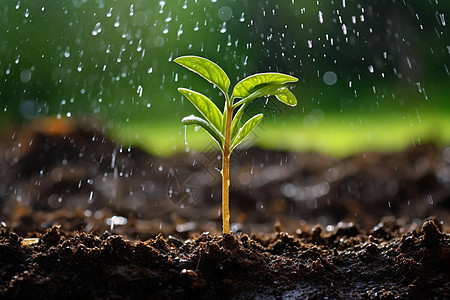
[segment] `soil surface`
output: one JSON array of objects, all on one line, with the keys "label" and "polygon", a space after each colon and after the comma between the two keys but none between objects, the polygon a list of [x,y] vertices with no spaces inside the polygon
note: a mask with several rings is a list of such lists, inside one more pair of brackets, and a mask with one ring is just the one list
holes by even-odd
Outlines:
[{"label": "soil surface", "polygon": [[79,299],[177,299],[181,298],[286,299],[359,299],[450,299],[450,230],[448,224],[450,212],[450,147],[439,148],[431,144],[414,145],[398,153],[362,153],[346,158],[334,158],[314,153],[296,153],[249,148],[236,151],[231,160],[231,234],[222,237],[220,213],[221,200],[220,155],[214,148],[164,158],[152,156],[137,148],[119,145],[107,137],[104,124],[89,118],[81,120],[38,119],[18,128],[1,130],[0,140],[0,298]]}]

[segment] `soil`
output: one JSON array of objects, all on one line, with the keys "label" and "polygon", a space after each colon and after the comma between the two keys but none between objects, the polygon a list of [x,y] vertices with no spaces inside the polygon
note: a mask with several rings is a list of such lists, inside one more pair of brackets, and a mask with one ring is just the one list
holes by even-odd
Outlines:
[{"label": "soil", "polygon": [[0,138],[0,298],[79,299],[177,299],[181,298],[286,299],[450,299],[450,231],[448,225],[450,210],[450,147],[437,147],[432,144],[413,145],[403,151],[392,153],[365,152],[345,158],[334,158],[315,153],[295,153],[254,148],[242,149],[233,154],[231,165],[231,234],[221,236],[220,201],[220,154],[210,147],[200,152],[181,153],[167,158],[150,155],[138,148],[120,145],[107,137],[104,124],[91,118],[77,120],[37,119],[19,127],[4,129]]}]

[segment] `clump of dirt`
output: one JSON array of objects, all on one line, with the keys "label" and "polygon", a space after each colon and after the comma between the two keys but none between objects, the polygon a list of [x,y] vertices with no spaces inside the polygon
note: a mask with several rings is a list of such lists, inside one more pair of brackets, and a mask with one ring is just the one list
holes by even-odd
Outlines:
[{"label": "clump of dirt", "polygon": [[0,148],[0,296],[10,298],[34,297],[47,298],[200,298],[332,298],[411,299],[432,298],[445,299],[450,293],[450,239],[447,221],[450,217],[450,147],[440,148],[431,144],[417,145],[396,153],[363,153],[345,158],[334,158],[314,153],[294,153],[253,148],[236,151],[231,162],[231,235],[221,236],[220,197],[220,153],[212,151],[186,153],[167,158],[153,156],[135,147],[125,147],[107,138],[104,123],[91,121],[49,119],[35,120],[21,128],[1,131]]},{"label": "clump of dirt", "polygon": [[173,237],[163,238],[161,234],[150,240],[133,243],[118,235],[106,234],[99,236],[83,232],[65,232],[55,226],[33,239],[24,239],[5,227],[0,230],[0,296],[10,298],[25,298],[36,294],[42,299],[64,298],[69,299],[129,299],[156,298],[163,299],[186,298],[210,299],[214,297],[242,299],[257,298],[319,298],[424,299],[436,298],[443,299],[450,294],[450,235],[441,231],[441,221],[427,220],[423,226],[401,235],[399,228],[386,232],[391,238],[378,238],[371,234],[366,234],[353,225],[340,227],[327,235],[315,229],[301,233],[301,237],[282,232],[249,236],[245,234],[218,236],[203,234],[194,239],[183,241]]}]

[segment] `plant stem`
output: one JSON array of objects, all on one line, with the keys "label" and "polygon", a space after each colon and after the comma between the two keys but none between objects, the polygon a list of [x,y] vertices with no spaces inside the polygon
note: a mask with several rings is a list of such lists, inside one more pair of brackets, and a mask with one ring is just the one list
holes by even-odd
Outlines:
[{"label": "plant stem", "polygon": [[230,215],[229,212],[229,182],[230,184],[229,177],[229,156],[224,153],[223,156],[222,177],[223,177],[222,182],[222,208],[223,230],[223,234],[227,234],[230,233],[229,222]]},{"label": "plant stem", "polygon": [[229,173],[230,150],[231,136],[231,125],[233,113],[233,107],[229,104],[229,100],[227,98],[226,105],[226,113],[225,136],[224,145],[223,149],[222,170],[222,208],[223,230],[223,234],[227,234],[230,233],[229,221],[230,217],[229,208],[229,188],[230,184]]}]

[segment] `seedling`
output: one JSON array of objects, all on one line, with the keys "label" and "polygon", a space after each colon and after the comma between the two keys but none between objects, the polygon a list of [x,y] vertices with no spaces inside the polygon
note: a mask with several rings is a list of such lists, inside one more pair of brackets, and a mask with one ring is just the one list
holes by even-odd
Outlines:
[{"label": "seedling", "polygon": [[252,117],[240,126],[242,116],[246,107],[256,98],[274,96],[283,103],[290,106],[294,106],[298,103],[296,98],[285,85],[286,83],[295,82],[299,79],[289,75],[278,73],[262,73],[249,76],[237,83],[229,96],[230,80],[222,68],[208,59],[196,56],[183,56],[175,59],[176,63],[198,74],[221,90],[225,99],[223,114],[219,109],[209,98],[202,94],[186,88],[178,88],[178,91],[182,94],[194,105],[204,118],[191,115],[182,119],[182,123],[186,125],[195,125],[204,128],[218,144],[222,152],[222,206],[223,234],[230,234],[229,221],[229,188],[230,184],[229,175],[229,162],[232,151],[243,141],[262,119],[263,114],[258,114]]}]

